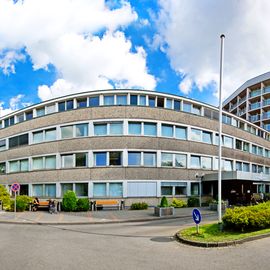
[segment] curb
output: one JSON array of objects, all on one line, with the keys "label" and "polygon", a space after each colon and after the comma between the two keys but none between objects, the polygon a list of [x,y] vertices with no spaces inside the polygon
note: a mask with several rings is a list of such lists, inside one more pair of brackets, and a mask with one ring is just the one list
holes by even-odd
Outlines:
[{"label": "curb", "polygon": [[[33,221],[29,221],[29,220],[24,222],[22,221],[10,221],[0,220],[0,224],[4,224],[25,225],[87,225],[108,224],[112,224],[127,223],[144,222],[153,221],[168,220],[179,219],[190,218],[190,215],[186,215],[184,216],[161,217],[156,217],[145,219],[146,218],[134,219],[118,220],[98,221],[93,221],[69,222],[44,222],[36,221],[38,222]],[[205,217],[213,216],[216,214],[205,214]]]},{"label": "curb", "polygon": [[248,242],[257,240],[265,238],[270,237],[270,233],[263,234],[254,236],[251,236],[243,239],[231,241],[223,242],[201,242],[189,240],[186,239],[181,237],[178,232],[175,235],[176,240],[177,240],[182,243],[185,244],[197,247],[211,248],[216,247],[221,247],[234,246],[238,244],[242,244]]}]

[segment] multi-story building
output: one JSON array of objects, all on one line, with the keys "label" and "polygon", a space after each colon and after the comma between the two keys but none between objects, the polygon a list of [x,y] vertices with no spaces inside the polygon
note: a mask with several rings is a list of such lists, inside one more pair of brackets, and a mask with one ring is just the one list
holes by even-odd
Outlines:
[{"label": "multi-story building", "polygon": [[[46,101],[12,113],[0,119],[0,183],[9,187],[14,182],[19,182],[21,186],[20,193],[43,198],[62,198],[66,190],[74,190],[79,197],[98,198],[114,198],[125,199],[126,206],[135,201],[146,201],[152,205],[156,204],[161,196],[182,197],[205,195],[215,196],[217,192],[218,146],[218,109],[210,105],[182,97],[158,92],[139,90],[105,90],[81,93]],[[232,192],[239,196],[253,192],[269,191],[270,183],[270,133],[257,125],[228,112],[223,112],[223,198],[230,198]]]},{"label": "multi-story building", "polygon": [[269,131],[270,131],[270,71],[247,81],[241,86],[231,95],[223,102],[223,109],[234,114],[255,124]]}]

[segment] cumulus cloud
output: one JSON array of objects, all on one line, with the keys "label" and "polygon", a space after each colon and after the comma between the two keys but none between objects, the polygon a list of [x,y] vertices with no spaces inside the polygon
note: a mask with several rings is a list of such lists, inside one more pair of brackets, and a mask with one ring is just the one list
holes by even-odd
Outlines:
[{"label": "cumulus cloud", "polygon": [[163,39],[163,42],[167,45],[166,52],[170,60],[172,68],[184,75],[184,81],[178,86],[182,92],[187,93],[191,91],[193,85],[196,85],[202,92],[205,87],[212,85],[218,85],[219,75],[220,39],[220,34],[225,33],[225,44],[224,79],[224,90],[223,99],[231,93],[247,80],[265,72],[269,71],[270,43],[269,37],[270,33],[269,23],[270,1],[266,0],[248,0],[238,1],[232,0],[220,1],[204,0],[206,1],[186,0],[160,0],[161,10],[159,14],[158,21],[159,32]]},{"label": "cumulus cloud", "polygon": [[[130,41],[124,36],[123,29],[131,23],[137,20],[137,15],[133,10],[128,2],[122,0],[115,8],[111,1],[107,3],[103,0],[57,0],[20,0],[15,3],[11,0],[0,0],[0,51],[8,48],[14,51],[24,49],[31,58],[34,69],[47,69],[51,63],[58,73],[58,79],[51,85],[43,85],[38,88],[39,97],[43,100],[75,92],[100,88],[113,88],[116,84],[131,88],[136,87],[155,89],[156,79],[148,73],[145,52],[141,47],[134,49]],[[10,63],[17,59],[11,56]],[[14,64],[10,70],[14,73]]]},{"label": "cumulus cloud", "polygon": [[24,104],[23,99],[25,96],[21,94],[18,95],[11,98],[10,99],[8,103],[8,106],[5,106],[5,102],[1,101],[0,102],[0,117],[1,117],[19,109],[23,107],[25,107],[31,105],[30,103],[25,103]]}]

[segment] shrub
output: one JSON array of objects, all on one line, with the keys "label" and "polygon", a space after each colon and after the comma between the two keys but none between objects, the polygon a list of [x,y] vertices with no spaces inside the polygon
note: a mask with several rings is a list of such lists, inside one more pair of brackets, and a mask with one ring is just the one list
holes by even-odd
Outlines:
[{"label": "shrub", "polygon": [[184,200],[173,198],[173,200],[171,204],[172,207],[179,208],[187,207],[187,204]]},{"label": "shrub", "polygon": [[[29,203],[32,202],[32,198],[28,196],[24,195],[19,195],[21,196],[17,196],[16,199],[16,211],[21,212],[22,212],[29,208]],[[9,210],[14,212],[15,200],[11,200],[10,206]]]},{"label": "shrub", "polygon": [[3,205],[3,209],[6,209],[10,207],[10,195],[6,188],[2,185],[0,185],[0,200],[1,200]]},{"label": "shrub", "polygon": [[160,207],[169,207],[168,201],[166,197],[164,195],[161,200]]},{"label": "shrub", "polygon": [[223,217],[223,221],[225,228],[244,231],[245,230],[249,230],[269,228],[270,226],[270,203],[268,202],[266,203],[262,203],[258,205],[245,207],[236,207],[233,209],[227,209],[225,214]]},{"label": "shrub", "polygon": [[77,206],[77,198],[75,192],[69,190],[64,194],[62,204],[64,212],[65,211],[75,211]]},{"label": "shrub", "polygon": [[148,208],[148,204],[144,202],[139,202],[135,203],[132,203],[130,207],[131,210],[143,210]]},{"label": "shrub", "polygon": [[79,211],[88,211],[90,207],[89,201],[88,198],[80,198],[79,200],[78,198],[76,210]]},{"label": "shrub", "polygon": [[187,205],[188,203],[188,207],[198,207],[200,205],[199,198],[195,197],[190,197],[189,199],[188,197]]}]

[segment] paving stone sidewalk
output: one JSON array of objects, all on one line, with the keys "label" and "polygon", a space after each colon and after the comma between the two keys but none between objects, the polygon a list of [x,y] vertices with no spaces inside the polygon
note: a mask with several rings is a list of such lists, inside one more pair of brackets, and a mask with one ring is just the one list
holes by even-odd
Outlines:
[{"label": "paving stone sidewalk", "polygon": [[[146,210],[106,210],[83,212],[59,212],[55,214],[51,214],[45,211],[29,212],[29,211],[17,213],[0,211],[0,223],[37,224],[88,224],[109,223],[143,221],[147,221],[161,219],[158,217],[154,216],[154,208],[150,208]],[[175,215],[172,217],[166,217],[169,218],[181,218],[188,217],[192,218],[192,212],[193,208],[182,208],[180,209],[175,209]],[[216,211],[211,211],[207,208],[199,208],[202,214],[202,216],[207,215],[216,215]]]}]

